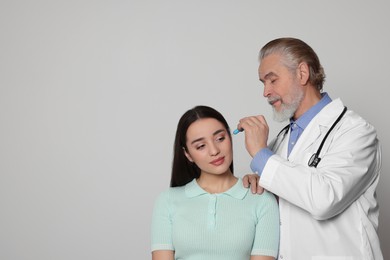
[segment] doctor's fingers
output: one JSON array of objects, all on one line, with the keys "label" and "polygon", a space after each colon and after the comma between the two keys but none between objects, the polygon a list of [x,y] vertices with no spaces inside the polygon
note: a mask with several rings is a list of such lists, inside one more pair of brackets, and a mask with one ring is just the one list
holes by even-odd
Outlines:
[{"label": "doctor's fingers", "polygon": [[239,122],[241,123],[239,124],[246,123],[250,125],[267,125],[267,123],[264,116],[262,115],[258,115],[256,116],[250,116],[242,118]]},{"label": "doctor's fingers", "polygon": [[257,187],[257,194],[262,194],[264,192],[264,188],[259,185]]},{"label": "doctor's fingers", "polygon": [[260,178],[258,174],[246,174],[243,178],[243,183],[244,187],[248,188],[250,187],[253,194],[257,193],[260,194],[262,193],[262,189],[259,185],[258,182]]},{"label": "doctor's fingers", "polygon": [[252,130],[256,131],[267,130],[268,128],[268,126],[264,116],[260,115],[259,116],[255,116],[247,117],[244,118],[239,121],[238,129],[243,129],[248,131]]},{"label": "doctor's fingers", "polygon": [[268,129],[268,125],[266,120],[264,116],[262,115],[259,115],[252,117],[252,120],[258,124],[262,124],[260,125],[267,127]]}]

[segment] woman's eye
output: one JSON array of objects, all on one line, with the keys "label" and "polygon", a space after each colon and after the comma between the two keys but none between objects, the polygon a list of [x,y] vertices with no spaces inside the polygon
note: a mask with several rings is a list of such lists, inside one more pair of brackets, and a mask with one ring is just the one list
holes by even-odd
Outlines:
[{"label": "woman's eye", "polygon": [[225,140],[227,138],[224,136],[217,138],[217,141],[221,142]]},{"label": "woman's eye", "polygon": [[199,150],[203,149],[205,146],[203,143],[202,145],[200,145],[196,146],[196,149]]}]

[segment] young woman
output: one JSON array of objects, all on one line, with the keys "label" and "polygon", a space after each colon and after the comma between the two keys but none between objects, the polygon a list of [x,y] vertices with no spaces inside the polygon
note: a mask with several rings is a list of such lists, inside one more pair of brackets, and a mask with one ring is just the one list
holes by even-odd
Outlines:
[{"label": "young woman", "polygon": [[152,227],[152,260],[172,260],[176,259],[201,260],[273,260],[277,257],[279,242],[279,216],[278,207],[275,197],[267,191],[260,195],[251,193],[248,189],[243,187],[241,179],[233,176],[233,160],[232,141],[229,127],[224,117],[213,108],[205,106],[198,106],[189,110],[180,118],[177,128],[174,146],[174,154],[171,181],[171,188],[161,193],[156,202],[153,214]]}]

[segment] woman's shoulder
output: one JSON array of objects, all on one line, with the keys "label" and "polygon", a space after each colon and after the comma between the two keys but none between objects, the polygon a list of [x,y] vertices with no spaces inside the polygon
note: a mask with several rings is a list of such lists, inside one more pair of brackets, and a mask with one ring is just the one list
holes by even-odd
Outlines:
[{"label": "woman's shoulder", "polygon": [[275,201],[276,203],[276,198],[274,194],[266,190],[262,191],[264,192],[260,194],[255,193],[254,195],[249,189],[248,194],[248,196],[252,199],[258,201]]},{"label": "woman's shoulder", "polygon": [[276,216],[279,214],[279,209],[277,200],[275,195],[272,193],[264,189],[263,193],[259,194],[254,194],[250,191],[248,191],[247,200],[247,202],[254,211],[257,216],[260,216],[266,213],[266,214],[270,214]]},{"label": "woman's shoulder", "polygon": [[180,186],[178,187],[170,187],[161,192],[160,193],[157,198],[158,201],[162,201],[160,200],[167,201],[171,201],[183,199],[185,196],[185,186]]},{"label": "woman's shoulder", "polygon": [[240,179],[237,181],[241,182],[242,186],[241,187],[246,190],[246,197],[251,199],[258,200],[276,200],[274,194],[266,190],[262,191],[264,192],[260,194],[256,193],[252,193],[250,189],[251,188],[245,188],[242,183],[242,178],[238,178]]},{"label": "woman's shoulder", "polygon": [[266,190],[265,190],[260,194],[251,192],[250,188],[244,188],[248,190],[247,191],[245,198],[245,200],[249,203],[254,204],[252,205],[262,206],[266,204],[269,205],[276,205],[277,207],[277,201],[276,196],[272,193]]}]

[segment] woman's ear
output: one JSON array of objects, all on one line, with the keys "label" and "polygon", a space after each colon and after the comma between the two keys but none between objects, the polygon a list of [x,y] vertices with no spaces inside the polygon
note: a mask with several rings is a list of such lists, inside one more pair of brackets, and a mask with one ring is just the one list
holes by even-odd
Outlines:
[{"label": "woman's ear", "polygon": [[308,64],[306,62],[302,62],[298,65],[297,74],[298,74],[297,76],[302,86],[306,85],[308,83],[310,74],[310,70]]},{"label": "woman's ear", "polygon": [[188,160],[192,163],[194,162],[191,156],[187,151],[185,147],[183,147],[183,151]]}]

